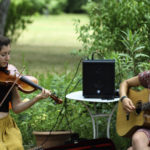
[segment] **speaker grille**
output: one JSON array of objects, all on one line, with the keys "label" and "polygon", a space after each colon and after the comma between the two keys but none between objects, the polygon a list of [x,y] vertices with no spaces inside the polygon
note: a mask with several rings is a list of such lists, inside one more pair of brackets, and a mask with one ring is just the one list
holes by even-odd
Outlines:
[{"label": "speaker grille", "polygon": [[82,63],[82,68],[83,66],[82,72],[83,84],[83,96],[89,98],[95,98],[110,99],[114,98],[115,92],[115,60],[84,60]]}]

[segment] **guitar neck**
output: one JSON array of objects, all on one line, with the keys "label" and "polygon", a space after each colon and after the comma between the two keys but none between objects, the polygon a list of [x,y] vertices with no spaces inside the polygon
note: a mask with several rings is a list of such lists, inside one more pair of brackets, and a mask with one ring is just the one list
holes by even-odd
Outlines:
[{"label": "guitar neck", "polygon": [[142,104],[142,109],[143,111],[148,110],[150,109],[150,102],[147,102]]}]

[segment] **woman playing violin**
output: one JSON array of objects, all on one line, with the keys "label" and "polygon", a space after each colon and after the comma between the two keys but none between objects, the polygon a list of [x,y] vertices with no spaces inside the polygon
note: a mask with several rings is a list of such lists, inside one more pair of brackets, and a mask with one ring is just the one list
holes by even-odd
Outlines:
[{"label": "woman playing violin", "polygon": [[[16,124],[9,114],[9,103],[11,102],[13,112],[18,113],[22,112],[29,108],[34,104],[40,100],[47,98],[51,95],[50,91],[46,89],[43,88],[41,93],[36,95],[32,100],[26,102],[22,102],[19,94],[17,86],[14,86],[11,90],[10,92],[5,99],[5,101],[1,104],[2,101],[6,95],[12,85],[13,84],[0,82],[0,150],[23,150],[22,139],[20,131],[17,126]],[[11,50],[10,41],[8,38],[1,35],[0,36],[0,71],[5,71],[10,65],[9,63]],[[0,77],[1,79],[1,74]]]}]

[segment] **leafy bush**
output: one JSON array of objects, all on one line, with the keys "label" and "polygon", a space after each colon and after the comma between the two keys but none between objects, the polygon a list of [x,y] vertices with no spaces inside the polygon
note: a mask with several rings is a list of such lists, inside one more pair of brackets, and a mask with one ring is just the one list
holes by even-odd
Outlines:
[{"label": "leafy bush", "polygon": [[150,6],[148,0],[141,1],[137,0],[123,0],[119,1],[115,0],[110,1],[108,0],[97,0],[96,2],[92,1],[87,4],[85,8],[89,15],[89,23],[84,25],[80,25],[80,20],[76,20],[76,32],[79,34],[78,39],[83,43],[82,49],[79,50],[78,54],[88,58],[95,52],[99,53],[99,58],[104,59],[109,59],[111,58],[116,60],[116,74],[117,72],[116,80],[121,82],[123,79],[128,78],[132,76],[137,74],[138,72],[148,68],[149,58],[150,53],[149,48],[150,50],[149,32],[150,32],[148,27],[150,24]]},{"label": "leafy bush", "polygon": [[64,10],[67,4],[67,0],[50,0],[52,1],[48,1],[47,5],[47,9],[49,14],[59,14],[63,12],[64,12]]},{"label": "leafy bush", "polygon": [[88,0],[80,0],[82,1],[76,0],[67,0],[67,4],[65,10],[65,12],[70,13],[82,13],[86,11],[83,9],[84,4],[85,5],[86,4]]},{"label": "leafy bush", "polygon": [[123,0],[119,1],[115,0],[110,1],[108,0],[99,0],[96,2],[91,2],[87,3],[86,9],[89,14],[89,24],[83,25],[80,28],[78,23],[77,24],[78,28],[77,29],[78,34],[79,32],[79,36],[78,38],[83,44],[83,48],[81,51],[84,55],[88,55],[97,50],[100,52],[102,58],[107,53],[114,50],[119,52],[123,52],[125,51],[125,47],[120,40],[122,39],[122,31],[126,32],[130,29],[133,33],[138,32],[138,37],[139,35],[140,41],[145,46],[144,51],[144,53],[149,54],[150,54],[149,50],[148,49],[150,48],[149,33],[150,32],[148,27],[150,24],[150,7],[149,3],[150,3],[148,0],[138,1],[140,0]]},{"label": "leafy bush", "polygon": [[32,19],[31,17],[36,14],[42,14],[46,15],[53,14],[58,14],[64,12],[65,9],[67,4],[67,0],[29,0],[31,1],[25,0],[14,0],[12,1],[11,1],[8,13],[5,27],[4,31],[4,35],[9,37],[13,40],[15,41],[19,37],[22,32],[27,26],[27,25],[31,24],[33,20]]},{"label": "leafy bush", "polygon": [[22,30],[24,30],[28,24],[32,23],[32,21],[31,16],[37,12],[38,12],[40,8],[39,3],[35,3],[35,1],[34,0],[30,1],[26,0],[13,0],[15,1],[11,1],[10,5],[6,22],[4,34],[14,40],[16,40],[19,36],[21,34]]}]

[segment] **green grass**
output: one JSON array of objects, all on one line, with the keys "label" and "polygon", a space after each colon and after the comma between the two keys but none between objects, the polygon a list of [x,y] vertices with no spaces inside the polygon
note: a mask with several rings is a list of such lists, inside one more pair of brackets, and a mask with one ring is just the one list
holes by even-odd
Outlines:
[{"label": "green grass", "polygon": [[78,62],[80,58],[78,56],[74,56],[69,53],[73,50],[73,47],[62,47],[56,46],[58,47],[50,46],[52,47],[44,46],[35,46],[27,45],[19,46],[13,45],[12,59],[11,63],[16,65],[19,70],[21,70],[22,66],[26,66],[29,72],[41,72],[39,73],[46,72],[54,72],[61,73],[65,71],[68,69],[70,70]]},{"label": "green grass", "polygon": [[82,47],[80,42],[77,40],[77,36],[78,36],[75,32],[74,20],[76,19],[80,19],[82,24],[88,23],[88,19],[86,15],[64,14],[60,15],[40,16],[35,16],[33,19],[33,23],[29,25],[25,31],[23,31],[17,42],[18,43],[12,44],[12,60],[11,62],[17,66],[17,68],[21,69],[24,64],[28,67],[29,72],[62,72],[67,70],[65,69],[70,69],[74,70],[73,66],[77,64],[80,58],[71,54],[72,51],[80,49]]}]

